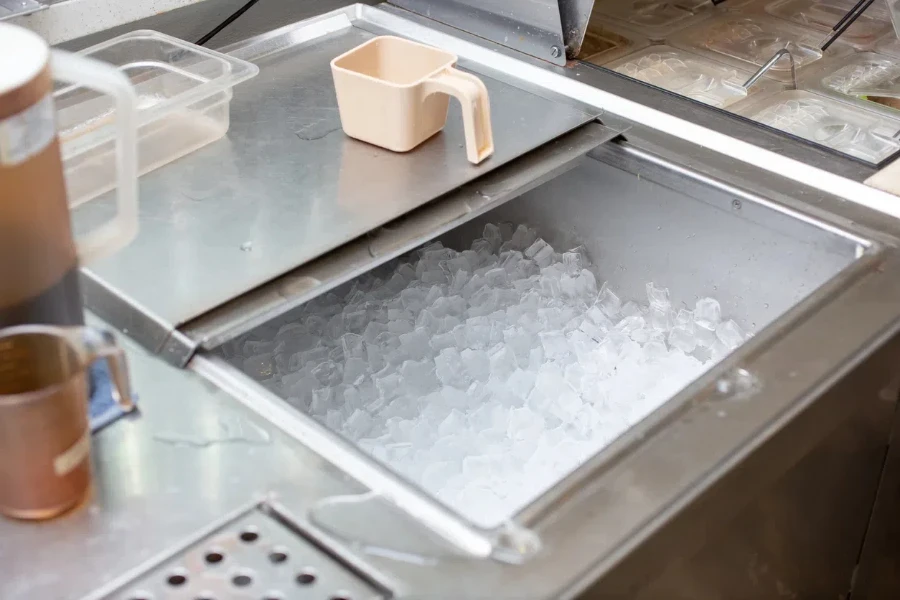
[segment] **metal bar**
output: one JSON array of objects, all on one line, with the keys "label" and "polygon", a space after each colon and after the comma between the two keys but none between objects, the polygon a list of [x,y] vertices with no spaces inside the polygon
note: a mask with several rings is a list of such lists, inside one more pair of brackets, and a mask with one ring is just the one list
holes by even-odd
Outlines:
[{"label": "metal bar", "polygon": [[788,56],[791,64],[792,89],[796,90],[798,87],[797,83],[796,68],[794,57],[787,48],[785,48],[775,53],[772,57],[743,84],[743,88],[749,88],[754,84],[771,68],[777,63],[780,58],[786,55]]}]

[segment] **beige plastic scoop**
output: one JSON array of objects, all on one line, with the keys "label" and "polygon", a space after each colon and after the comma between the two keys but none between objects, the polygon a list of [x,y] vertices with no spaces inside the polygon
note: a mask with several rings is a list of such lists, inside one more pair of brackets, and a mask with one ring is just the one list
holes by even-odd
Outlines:
[{"label": "beige plastic scoop", "polygon": [[457,98],[461,103],[468,161],[477,164],[492,154],[494,150],[487,89],[479,78],[455,68],[457,56],[442,50],[393,36],[383,36],[375,38],[332,60],[331,65],[343,130],[349,136],[397,152],[408,152],[444,128],[446,121],[450,96]]}]

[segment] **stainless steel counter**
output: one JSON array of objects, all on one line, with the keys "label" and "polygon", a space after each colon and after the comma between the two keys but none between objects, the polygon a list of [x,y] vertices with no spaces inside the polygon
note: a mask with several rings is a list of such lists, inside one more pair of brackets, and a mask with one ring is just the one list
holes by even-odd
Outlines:
[{"label": "stainless steel counter", "polygon": [[47,523],[29,523],[0,519],[0,597],[5,600],[30,599],[81,599],[188,538],[191,534],[246,506],[277,487],[300,498],[356,492],[360,488],[303,446],[288,438],[195,374],[169,366],[123,337],[131,368],[133,385],[140,398],[140,413],[112,424],[94,436],[95,493],[89,503],[61,518]]}]

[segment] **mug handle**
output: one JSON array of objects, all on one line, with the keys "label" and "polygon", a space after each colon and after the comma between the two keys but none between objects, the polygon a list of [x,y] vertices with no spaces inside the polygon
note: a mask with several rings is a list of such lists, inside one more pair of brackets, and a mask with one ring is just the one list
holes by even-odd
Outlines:
[{"label": "mug handle", "polygon": [[138,226],[137,203],[137,122],[136,113],[137,97],[129,79],[115,68],[94,59],[59,50],[52,50],[50,61],[53,78],[68,83],[82,86],[114,97],[117,132],[116,137],[116,184],[117,212],[115,216],[92,231],[76,239],[77,252],[82,265],[117,251],[132,241],[137,234]]},{"label": "mug handle", "polygon": [[119,404],[123,411],[130,412],[135,408],[133,401],[128,372],[127,359],[123,349],[118,346],[114,334],[108,330],[92,327],[82,326],[69,329],[69,340],[78,350],[85,365],[89,365],[97,360],[105,359],[108,365],[112,384],[112,392],[114,400]]},{"label": "mug handle", "polygon": [[488,92],[483,82],[475,76],[459,70],[454,67],[449,68],[429,78],[424,82],[426,96],[435,93],[443,93],[455,97],[461,103],[465,134],[467,158],[472,164],[478,164],[493,154],[494,149]]}]

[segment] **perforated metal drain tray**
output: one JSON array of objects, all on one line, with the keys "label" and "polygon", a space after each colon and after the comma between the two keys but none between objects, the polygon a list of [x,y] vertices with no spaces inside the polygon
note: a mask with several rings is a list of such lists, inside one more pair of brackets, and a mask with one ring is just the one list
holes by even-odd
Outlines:
[{"label": "perforated metal drain tray", "polygon": [[371,584],[306,539],[292,523],[267,503],[262,503],[245,512],[220,524],[154,564],[106,596],[104,600],[379,600],[387,597]]}]

